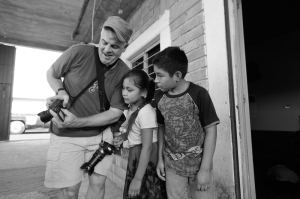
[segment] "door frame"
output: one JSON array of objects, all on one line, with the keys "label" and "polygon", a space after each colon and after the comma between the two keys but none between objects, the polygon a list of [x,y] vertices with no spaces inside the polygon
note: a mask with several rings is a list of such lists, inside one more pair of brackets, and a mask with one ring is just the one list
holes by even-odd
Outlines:
[{"label": "door frame", "polygon": [[249,198],[256,199],[255,183],[254,178],[253,156],[252,149],[251,131],[250,120],[249,102],[248,89],[246,67],[245,47],[244,40],[244,34],[242,8],[241,0],[232,1],[224,0],[225,9],[227,10],[228,20],[229,37],[226,42],[230,42],[231,50],[232,69],[234,93],[235,93],[235,109],[236,119],[237,139],[239,162],[239,173],[241,194],[241,198],[247,199]]},{"label": "door frame", "polygon": [[0,51],[0,61],[1,59],[0,68],[1,66],[0,73],[0,108],[0,141],[9,141],[10,137],[10,129],[11,115],[12,99],[13,91],[14,73],[15,63],[16,51],[16,47],[8,44],[0,43],[1,50]]}]

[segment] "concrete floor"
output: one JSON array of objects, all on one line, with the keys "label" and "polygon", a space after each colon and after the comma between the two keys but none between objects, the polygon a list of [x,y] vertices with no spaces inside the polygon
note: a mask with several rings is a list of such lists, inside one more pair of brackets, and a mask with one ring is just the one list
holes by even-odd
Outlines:
[{"label": "concrete floor", "polygon": [[[9,142],[0,142],[0,199],[53,199],[57,198],[57,190],[53,189],[49,189],[43,186],[47,151],[49,142],[49,133],[33,133],[35,134],[25,133],[27,134],[15,135],[11,135]],[[106,181],[106,190],[105,199],[122,199],[122,190],[109,180]],[[88,184],[88,177],[85,175],[83,179],[79,195],[79,199],[83,199],[87,190]]]}]

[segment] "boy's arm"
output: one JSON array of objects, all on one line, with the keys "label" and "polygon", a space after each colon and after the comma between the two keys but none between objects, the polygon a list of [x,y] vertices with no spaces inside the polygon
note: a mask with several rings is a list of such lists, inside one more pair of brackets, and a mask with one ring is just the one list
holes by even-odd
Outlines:
[{"label": "boy's arm", "polygon": [[163,154],[164,138],[165,126],[163,125],[158,125],[158,157],[157,172],[158,176],[160,179],[165,181],[165,172],[164,163]]},{"label": "boy's arm", "polygon": [[158,125],[158,158],[159,160],[163,160],[163,156],[162,154],[164,153],[162,153],[164,142],[164,133],[165,129],[164,125]]},{"label": "boy's arm", "polygon": [[199,191],[205,191],[210,188],[211,179],[210,175],[211,166],[214,153],[216,145],[217,133],[217,125],[213,125],[205,129],[206,134],[204,142],[203,155],[201,164],[200,169],[197,175],[197,182],[198,180],[197,189]]}]

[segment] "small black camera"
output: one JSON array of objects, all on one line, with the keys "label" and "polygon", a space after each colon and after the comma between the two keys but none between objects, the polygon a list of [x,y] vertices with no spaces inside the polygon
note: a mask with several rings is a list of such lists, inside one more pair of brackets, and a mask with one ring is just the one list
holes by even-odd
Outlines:
[{"label": "small black camera", "polygon": [[53,111],[57,114],[62,121],[63,121],[63,120],[59,114],[59,113],[63,107],[63,100],[59,99],[55,99],[51,105],[49,105],[49,109],[45,111],[41,111],[43,112],[38,113],[38,116],[40,116],[40,120],[45,123],[49,122],[53,117],[50,112],[49,110],[51,109]]},{"label": "small black camera", "polygon": [[80,168],[82,169],[90,175],[92,175],[92,174],[94,171],[95,166],[107,155],[111,155],[115,151],[115,147],[107,142],[104,141],[99,144],[99,147],[95,152],[92,157],[89,161],[89,162],[84,163]]}]

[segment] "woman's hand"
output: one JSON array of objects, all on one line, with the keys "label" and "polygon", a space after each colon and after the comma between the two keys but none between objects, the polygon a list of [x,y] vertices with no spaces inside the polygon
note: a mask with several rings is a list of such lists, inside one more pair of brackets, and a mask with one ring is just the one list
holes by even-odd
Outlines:
[{"label": "woman's hand", "polygon": [[54,100],[58,99],[63,100],[63,107],[66,107],[69,101],[69,96],[66,91],[62,90],[58,93],[58,95],[50,97],[46,99],[46,105],[48,109],[49,107],[49,105],[53,103]]},{"label": "woman's hand", "polygon": [[59,117],[54,111],[50,110],[51,115],[53,116],[52,121],[58,128],[74,128],[78,127],[78,122],[79,118],[66,109],[61,109],[60,113],[59,114],[63,120],[63,122]]}]

